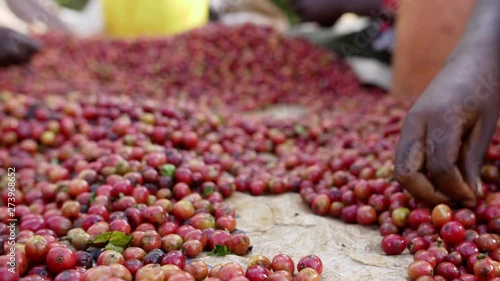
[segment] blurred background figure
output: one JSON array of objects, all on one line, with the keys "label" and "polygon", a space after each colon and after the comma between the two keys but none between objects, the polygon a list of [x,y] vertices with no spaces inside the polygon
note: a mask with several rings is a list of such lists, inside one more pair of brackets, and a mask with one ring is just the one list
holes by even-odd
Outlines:
[{"label": "blurred background figure", "polygon": [[330,49],[346,60],[358,77],[364,84],[377,86],[386,90],[390,90],[392,83],[392,55],[394,50],[395,32],[394,25],[398,6],[396,1],[378,0],[356,0],[350,1],[328,0],[309,1],[305,0],[274,0],[282,6],[288,8],[293,18],[302,23],[293,27],[289,33],[293,36],[303,37],[314,43]]},{"label": "blurred background figure", "polygon": [[397,95],[419,96],[427,86],[443,67],[448,56],[456,46],[464,30],[476,0],[455,0],[451,6],[448,0],[353,0],[349,1],[335,0],[276,0],[287,4],[302,21],[318,23],[319,28],[303,31],[299,28],[295,33],[323,46],[328,47],[347,59],[358,76],[363,82],[381,87]]}]

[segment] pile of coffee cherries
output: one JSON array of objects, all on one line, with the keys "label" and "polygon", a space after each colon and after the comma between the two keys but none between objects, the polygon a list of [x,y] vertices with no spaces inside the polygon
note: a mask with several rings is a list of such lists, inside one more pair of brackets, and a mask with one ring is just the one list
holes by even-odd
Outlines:
[{"label": "pile of coffee cherries", "polygon": [[[235,209],[223,200],[236,191],[259,195],[298,192],[314,213],[364,225],[380,224],[383,251],[390,255],[401,254],[407,247],[415,256],[415,262],[408,267],[411,280],[491,280],[500,273],[499,259],[500,199],[496,192],[499,179],[500,135],[495,136],[482,171],[484,198],[475,210],[461,209],[454,211],[444,204],[431,209],[417,202],[392,180],[393,155],[402,121],[409,102],[381,95],[379,90],[362,88],[348,68],[332,54],[301,40],[285,38],[267,29],[248,25],[232,28],[215,25],[192,31],[174,38],[127,41],[101,39],[79,40],[53,35],[43,36],[46,48],[31,64],[0,70],[0,181],[2,200],[0,204],[0,275],[6,280],[131,280],[312,281],[321,280],[323,265],[319,257],[307,254],[296,263],[286,254],[275,255],[272,259],[252,252],[251,238],[236,227]],[[244,114],[244,110],[261,109],[277,103],[292,103],[304,107],[308,113],[298,118],[281,119]],[[208,265],[201,259],[204,255],[223,256],[228,254],[248,256],[247,265],[235,263]],[[12,219],[16,219],[15,244],[9,227]],[[16,274],[10,273],[12,260],[16,263]]]},{"label": "pile of coffee cherries", "polygon": [[[133,41],[106,39],[94,39],[82,40],[51,34],[42,37],[45,48],[42,54],[34,58],[30,65],[11,68],[7,71],[0,71],[0,84],[4,90],[40,97],[56,94],[65,96],[69,93],[76,92],[81,95],[126,95],[163,100],[167,97],[208,100],[212,110],[230,105],[232,110],[250,110],[277,103],[299,102],[317,106],[329,106],[340,96],[348,96],[359,92],[360,86],[351,69],[333,54],[313,46],[304,40],[286,38],[271,29],[247,25],[231,28],[218,25],[210,25],[172,38],[146,39]],[[318,96],[322,101],[330,100],[328,104],[318,101]]]},{"label": "pile of coffee cherries", "polygon": [[[256,167],[259,160],[256,151],[242,155],[246,160],[238,160],[220,144],[232,144],[230,134],[236,130],[236,125],[224,124],[219,115],[198,110],[195,102],[178,103],[174,106],[148,100],[142,101],[126,97],[100,97],[76,101],[60,97],[39,99],[25,95],[3,93],[0,105],[2,131],[0,157],[2,168],[2,186],[15,188],[2,188],[2,198],[0,230],[2,234],[2,265],[11,263],[10,250],[14,246],[17,273],[25,280],[102,280],[113,277],[125,280],[172,280],[219,280],[293,280],[296,272],[295,280],[320,280],[322,262],[317,256],[307,256],[300,260],[295,268],[292,258],[281,254],[270,260],[266,257],[257,255],[249,258],[246,270],[240,264],[232,263],[210,268],[202,260],[196,260],[205,250],[210,255],[221,256],[229,254],[250,255],[251,247],[250,238],[236,227],[235,209],[222,201],[236,190],[236,175],[243,173],[244,162]],[[16,245],[10,244],[8,226],[13,218],[17,220]],[[1,266],[1,273],[18,281],[9,271],[8,266]],[[112,109],[118,110],[116,116],[108,116]],[[248,134],[240,129],[239,134],[248,138]]]}]

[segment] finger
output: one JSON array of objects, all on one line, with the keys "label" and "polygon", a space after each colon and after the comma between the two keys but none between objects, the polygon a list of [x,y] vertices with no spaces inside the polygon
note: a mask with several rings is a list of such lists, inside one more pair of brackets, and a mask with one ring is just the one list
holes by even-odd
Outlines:
[{"label": "finger", "polygon": [[41,43],[36,40],[30,40],[27,44],[23,46],[22,50],[23,54],[23,59],[26,61],[30,61],[33,56],[37,53],[39,52],[42,47]]},{"label": "finger", "polygon": [[27,36],[23,34],[12,31],[9,35],[11,38],[11,43],[12,47],[22,49],[26,52],[31,54],[32,53],[39,51],[42,47],[42,43],[38,40]]},{"label": "finger", "polygon": [[394,177],[401,185],[405,189],[414,197],[418,200],[433,204],[445,203],[449,202],[449,198],[435,189],[431,183],[422,172],[425,161],[425,147],[424,143],[425,131],[425,127],[424,123],[414,117],[409,115],[405,120],[402,129],[396,153],[395,164]]},{"label": "finger", "polygon": [[432,125],[428,128],[426,141],[427,151],[427,161],[426,166],[429,173],[430,177],[436,188],[444,193],[451,199],[456,202],[460,202],[467,206],[474,206],[476,203],[476,198],[473,190],[465,182],[457,165],[458,158],[462,141],[462,137],[465,131],[465,126],[459,123],[450,128],[445,126],[444,124]]},{"label": "finger", "polygon": [[9,31],[7,38],[9,46],[9,51],[11,59],[10,60],[12,64],[24,63],[30,60],[33,55],[41,48],[41,43],[37,40],[31,38],[22,34],[18,33],[14,31]]},{"label": "finger", "polygon": [[498,115],[498,111],[494,109],[493,115],[479,120],[474,127],[465,141],[460,153],[460,159],[459,166],[466,182],[475,192],[476,196],[481,197],[485,195],[480,193],[481,189],[480,187],[481,183],[480,178],[480,171],[483,160],[489,146],[492,137],[495,131]]},{"label": "finger", "polygon": [[11,51],[7,60],[9,64],[20,64],[25,62],[28,61],[31,56],[27,51],[25,48],[18,47],[17,49]]},{"label": "finger", "polygon": [[36,39],[32,38],[27,38],[30,40],[26,41],[26,45],[29,53],[32,54],[40,51],[43,47],[43,46],[42,42]]}]

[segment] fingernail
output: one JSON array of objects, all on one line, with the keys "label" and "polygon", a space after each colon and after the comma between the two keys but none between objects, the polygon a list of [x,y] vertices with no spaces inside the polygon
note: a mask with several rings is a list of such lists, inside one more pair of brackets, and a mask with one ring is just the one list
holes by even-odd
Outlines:
[{"label": "fingernail", "polygon": [[481,182],[477,181],[479,182],[476,182],[476,187],[475,185],[476,191],[476,192],[478,195],[478,196],[482,198],[483,197],[484,197],[483,189],[481,187]]}]

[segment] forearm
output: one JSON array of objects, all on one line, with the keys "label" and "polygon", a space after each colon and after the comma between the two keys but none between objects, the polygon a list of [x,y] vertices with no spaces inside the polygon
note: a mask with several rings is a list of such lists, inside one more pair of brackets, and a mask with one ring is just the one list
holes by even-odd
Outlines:
[{"label": "forearm", "polygon": [[500,1],[496,0],[477,0],[476,6],[470,17],[468,24],[460,42],[452,55],[453,59],[466,53],[470,55],[471,53],[476,54],[479,56],[488,56],[491,61],[500,64]]}]

